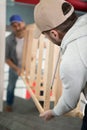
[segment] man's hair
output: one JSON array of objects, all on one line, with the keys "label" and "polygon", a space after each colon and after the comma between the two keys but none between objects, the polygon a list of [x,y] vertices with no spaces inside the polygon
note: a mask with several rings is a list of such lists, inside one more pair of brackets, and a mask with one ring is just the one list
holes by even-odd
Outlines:
[{"label": "man's hair", "polygon": [[[50,30],[52,30],[55,29],[53,30],[59,31],[65,33],[71,28],[76,21],[77,20],[77,16],[75,12],[73,12],[71,16],[64,22],[60,25]],[[49,33],[51,31],[49,30],[47,31],[45,31],[45,33]],[[43,31],[43,33],[44,33],[44,32]]]},{"label": "man's hair", "polygon": [[77,16],[76,15],[74,11],[73,14],[63,23],[54,29],[57,30],[58,30],[64,33],[66,33],[73,25],[76,21],[77,20]]}]

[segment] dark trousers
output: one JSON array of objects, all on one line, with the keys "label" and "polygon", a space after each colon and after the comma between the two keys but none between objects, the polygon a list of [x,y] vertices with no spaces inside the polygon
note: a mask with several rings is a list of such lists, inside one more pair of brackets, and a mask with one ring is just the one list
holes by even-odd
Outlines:
[{"label": "dark trousers", "polygon": [[83,118],[83,122],[82,125],[81,130],[87,130],[87,105],[86,103],[85,109],[85,113]]}]

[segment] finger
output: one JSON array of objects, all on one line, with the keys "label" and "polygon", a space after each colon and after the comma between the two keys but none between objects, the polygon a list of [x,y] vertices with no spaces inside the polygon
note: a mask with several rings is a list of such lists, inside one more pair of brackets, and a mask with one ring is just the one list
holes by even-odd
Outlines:
[{"label": "finger", "polygon": [[43,114],[45,113],[41,114],[38,116],[42,117],[46,114]]}]

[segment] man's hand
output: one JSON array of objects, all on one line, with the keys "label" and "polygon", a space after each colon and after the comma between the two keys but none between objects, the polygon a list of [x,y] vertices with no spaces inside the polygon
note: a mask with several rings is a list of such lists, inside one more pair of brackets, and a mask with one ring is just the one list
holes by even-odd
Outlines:
[{"label": "man's hand", "polygon": [[52,110],[48,110],[48,111],[43,112],[45,113],[40,114],[40,117],[47,121],[52,119],[54,117],[53,112]]},{"label": "man's hand", "polygon": [[21,75],[21,71],[19,67],[13,63],[10,59],[7,59],[6,62],[17,74],[19,77]]},{"label": "man's hand", "polygon": [[21,75],[21,71],[20,68],[18,68],[17,67],[16,72],[19,77]]}]

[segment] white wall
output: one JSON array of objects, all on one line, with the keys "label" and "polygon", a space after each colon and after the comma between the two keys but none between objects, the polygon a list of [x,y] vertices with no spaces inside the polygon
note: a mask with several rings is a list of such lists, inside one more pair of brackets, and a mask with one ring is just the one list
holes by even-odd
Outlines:
[{"label": "white wall", "polygon": [[4,83],[4,65],[5,51],[5,21],[6,11],[5,13],[6,9],[6,0],[0,0],[0,111],[4,110],[3,109],[3,97]]}]

